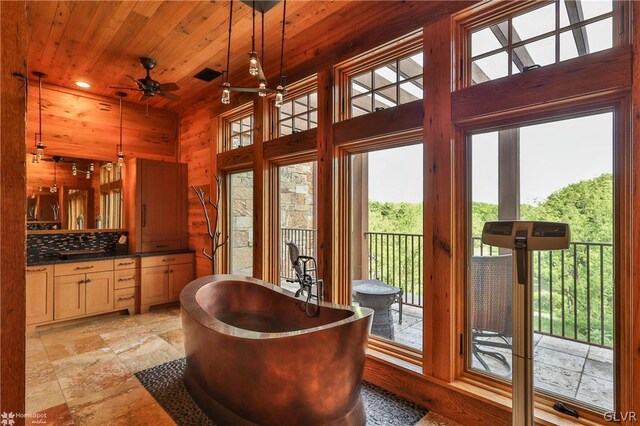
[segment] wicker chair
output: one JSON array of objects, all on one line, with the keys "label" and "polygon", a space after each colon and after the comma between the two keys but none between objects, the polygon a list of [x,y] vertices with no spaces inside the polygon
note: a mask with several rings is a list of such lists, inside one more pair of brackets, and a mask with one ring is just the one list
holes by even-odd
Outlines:
[{"label": "wicker chair", "polygon": [[471,290],[473,295],[471,302],[472,351],[486,371],[491,372],[489,367],[481,355],[489,356],[499,361],[509,369],[510,365],[504,355],[499,352],[490,350],[490,348],[503,348],[511,350],[512,324],[512,255],[498,255],[496,256],[473,256],[471,266]]}]

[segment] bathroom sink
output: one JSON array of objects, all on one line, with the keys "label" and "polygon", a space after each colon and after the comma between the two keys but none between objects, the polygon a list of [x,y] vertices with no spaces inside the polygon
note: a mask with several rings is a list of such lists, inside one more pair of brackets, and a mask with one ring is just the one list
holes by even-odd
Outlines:
[{"label": "bathroom sink", "polygon": [[94,257],[106,254],[106,251],[103,249],[82,249],[80,250],[68,250],[58,251],[57,254],[63,259],[72,259],[87,258]]}]

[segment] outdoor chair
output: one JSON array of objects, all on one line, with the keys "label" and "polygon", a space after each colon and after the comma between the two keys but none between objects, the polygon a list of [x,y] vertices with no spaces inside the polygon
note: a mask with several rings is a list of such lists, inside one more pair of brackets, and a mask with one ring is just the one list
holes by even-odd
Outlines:
[{"label": "outdoor chair", "polygon": [[292,240],[285,240],[285,244],[288,246],[289,257],[296,276],[296,280],[287,280],[288,282],[299,283],[300,289],[295,294],[297,298],[305,290],[311,291],[312,286],[320,281],[317,277],[317,264],[314,257],[301,255],[299,247]]},{"label": "outdoor chair", "polygon": [[502,348],[511,350],[512,324],[512,255],[498,255],[494,256],[473,256],[471,264],[471,289],[472,293],[471,308],[472,352],[487,372],[492,372],[481,355],[489,356],[501,362],[506,367],[510,369],[510,365],[504,355],[497,351],[492,351],[491,348]]}]

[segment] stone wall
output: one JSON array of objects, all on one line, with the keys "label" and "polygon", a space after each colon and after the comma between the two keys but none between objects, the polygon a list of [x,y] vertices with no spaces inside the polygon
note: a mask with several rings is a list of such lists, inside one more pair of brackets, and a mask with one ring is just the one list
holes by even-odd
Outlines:
[{"label": "stone wall", "polygon": [[315,229],[315,191],[316,161],[280,167],[280,223],[282,228],[309,229]]},{"label": "stone wall", "polygon": [[230,273],[249,276],[253,276],[253,172],[249,171],[248,172],[236,173],[230,175],[230,257]]}]

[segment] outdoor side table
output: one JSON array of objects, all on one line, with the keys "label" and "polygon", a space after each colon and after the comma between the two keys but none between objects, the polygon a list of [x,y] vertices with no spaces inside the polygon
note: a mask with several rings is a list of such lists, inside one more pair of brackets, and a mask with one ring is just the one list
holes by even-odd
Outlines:
[{"label": "outdoor side table", "polygon": [[353,280],[353,294],[360,304],[362,306],[370,308],[374,310],[371,333],[378,336],[393,340],[394,338],[394,330],[392,313],[390,308],[402,290],[396,287],[390,286],[381,281],[375,280]]}]

